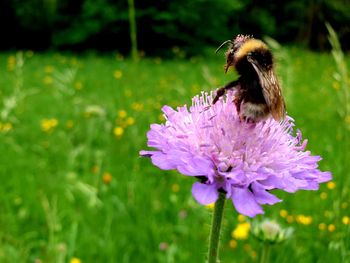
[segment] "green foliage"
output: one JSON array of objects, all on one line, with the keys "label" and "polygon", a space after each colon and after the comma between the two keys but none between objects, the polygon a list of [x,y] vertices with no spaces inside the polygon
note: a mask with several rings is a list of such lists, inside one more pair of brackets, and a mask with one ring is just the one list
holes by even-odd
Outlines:
[{"label": "green foliage", "polygon": [[[318,49],[328,48],[327,31],[324,25],[327,20],[339,34],[339,38],[343,48],[350,49],[350,28],[350,7],[345,0],[317,0],[309,1],[291,0],[282,4],[278,1],[234,0],[197,0],[189,1],[181,0],[171,1],[165,0],[155,1],[147,0],[143,1],[135,1],[138,47],[148,54],[162,55],[175,46],[181,47],[187,54],[200,54],[207,45],[217,45],[223,41],[239,33],[252,34],[258,37],[268,35],[282,42],[295,41],[301,42],[310,47]],[[117,50],[123,53],[129,52],[131,47],[127,1],[99,0],[60,1],[54,0],[8,0],[9,10],[3,12],[14,13],[16,25],[11,25],[12,21],[5,17],[0,19],[3,24],[9,23],[15,32],[18,26],[26,36],[24,40],[13,32],[13,45],[27,48],[30,42],[34,40],[34,47],[42,46],[58,48],[80,49],[95,48],[102,50]]]},{"label": "green foliage", "polygon": [[[195,181],[172,171],[164,172],[153,166],[149,159],[139,158],[138,152],[146,147],[146,133],[150,124],[163,122],[160,109],[164,105],[178,106],[191,103],[190,98],[202,90],[210,90],[231,80],[234,74],[223,74],[223,56],[194,57],[189,60],[144,59],[135,64],[119,55],[100,57],[92,55],[75,57],[71,55],[24,52],[16,54],[0,54],[0,68],[3,73],[0,78],[0,127],[0,173],[2,177],[0,188],[0,262],[11,262],[69,262],[74,256],[86,262],[203,262],[206,255],[211,215],[210,210],[196,203],[191,195],[191,184]],[[257,219],[276,219],[283,227],[292,226],[295,231],[290,241],[271,247],[271,262],[296,262],[307,263],[346,262],[350,255],[349,224],[343,217],[349,215],[349,192],[341,189],[347,189],[348,176],[345,167],[350,161],[346,155],[337,129],[340,119],[337,111],[341,106],[338,101],[339,83],[331,76],[338,70],[330,54],[318,54],[295,48],[286,49],[274,44],[278,68],[285,92],[288,112],[296,121],[296,126],[309,141],[308,148],[315,154],[322,156],[321,169],[332,171],[335,183],[333,187],[322,185],[319,191],[300,191],[296,193],[275,193],[285,201],[273,206],[265,206],[266,214]],[[252,262],[260,252],[261,246],[250,234],[246,240],[232,241],[231,231],[237,226],[237,214],[228,200],[223,223],[220,254],[222,262]],[[349,58],[344,56],[345,63],[349,66]],[[116,127],[122,127],[123,133],[117,132]]]}]

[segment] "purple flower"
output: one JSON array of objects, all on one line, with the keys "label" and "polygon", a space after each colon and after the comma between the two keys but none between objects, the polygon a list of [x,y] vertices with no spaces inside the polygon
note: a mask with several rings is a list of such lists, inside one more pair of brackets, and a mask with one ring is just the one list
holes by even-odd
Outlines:
[{"label": "purple flower", "polygon": [[300,189],[309,190],[317,190],[320,183],[331,180],[331,172],[322,172],[317,169],[321,157],[311,155],[310,151],[305,151],[307,140],[302,141],[300,130],[293,136],[293,118],[287,117],[283,122],[277,122],[271,118],[254,124],[244,122],[239,119],[233,100],[234,92],[229,92],[224,100],[220,100],[212,106],[213,93],[196,96],[192,99],[192,106],[188,109],[186,105],[175,110],[166,105],[162,109],[166,118],[165,124],[151,124],[151,130],[147,133],[148,141],[148,146],[156,149],[152,151],[141,151],[139,155],[149,157],[154,165],[164,170],[175,169],[187,176],[193,176],[201,179],[193,184],[192,193],[197,201],[202,204],[208,204],[216,201],[220,191],[224,191],[227,198],[231,198],[235,207],[239,213],[252,217],[263,213],[262,204],[273,204],[282,201],[269,192],[273,189],[281,189],[288,192],[294,192]]}]

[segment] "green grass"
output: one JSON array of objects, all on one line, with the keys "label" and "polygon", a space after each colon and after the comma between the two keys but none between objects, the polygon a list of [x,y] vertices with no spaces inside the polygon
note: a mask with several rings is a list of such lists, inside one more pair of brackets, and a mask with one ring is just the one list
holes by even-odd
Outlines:
[{"label": "green grass", "polygon": [[[106,56],[87,55],[79,56],[56,54],[33,54],[24,52],[16,54],[0,54],[0,115],[2,127],[7,123],[12,124],[12,130],[0,132],[0,176],[0,262],[68,262],[75,257],[85,262],[203,262],[206,256],[211,210],[196,203],[191,195],[192,180],[173,171],[162,171],[153,166],[149,159],[139,158],[138,151],[146,148],[146,133],[151,123],[162,122],[160,107],[166,104],[174,107],[190,103],[192,96],[203,90],[207,91],[224,84],[234,77],[233,73],[223,75],[224,57],[211,55],[184,60],[143,59],[136,65],[129,60],[114,55]],[[289,115],[296,119],[296,125],[309,141],[308,148],[315,154],[322,156],[321,169],[332,171],[336,187],[332,190],[322,185],[319,191],[301,191],[294,194],[276,193],[285,201],[277,205],[264,207],[266,214],[257,218],[274,218],[284,226],[293,226],[294,234],[291,240],[272,248],[272,262],[350,262],[349,226],[342,223],[343,216],[349,216],[349,162],[344,151],[344,121],[339,117],[338,110],[345,105],[338,104],[337,82],[333,77],[336,67],[330,54],[313,53],[294,48],[276,50],[279,75],[282,81]],[[247,240],[238,240],[236,249],[230,247],[231,233],[238,223],[237,213],[227,201],[221,243],[221,262],[251,262],[261,252],[261,245],[250,235]],[[45,119],[57,119],[57,125],[48,132],[42,131],[41,122]],[[304,225],[294,220],[301,214],[313,217],[310,225]],[[335,231],[319,230],[319,223],[334,224]],[[113,132],[116,126],[123,126],[123,134],[118,137]],[[110,184],[103,183],[104,173],[110,173],[112,180]],[[289,222],[278,214],[283,209],[289,212]],[[121,111],[128,114],[123,119]],[[18,66],[23,58],[24,64]],[[129,125],[125,124],[129,116]]]}]

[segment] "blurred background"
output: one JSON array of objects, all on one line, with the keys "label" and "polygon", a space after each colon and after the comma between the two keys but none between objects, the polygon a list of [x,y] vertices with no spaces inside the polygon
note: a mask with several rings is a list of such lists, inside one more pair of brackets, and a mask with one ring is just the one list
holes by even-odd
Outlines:
[{"label": "blurred background", "polygon": [[[337,32],[344,49],[350,49],[350,31],[349,27],[350,13],[349,1],[343,0],[328,1],[322,0],[304,1],[300,0],[288,1],[281,6],[278,1],[258,1],[224,0],[214,1],[200,0],[188,1],[182,0],[172,1],[163,0],[159,1],[136,1],[133,5],[136,10],[138,47],[147,54],[160,55],[167,52],[171,47],[178,46],[185,50],[190,54],[201,53],[206,46],[214,46],[238,33],[248,33],[258,37],[267,35],[283,43],[297,43],[316,50],[325,50],[330,48],[327,38],[327,31],[324,24],[327,20]],[[0,18],[2,37],[0,48],[5,49],[28,49],[43,50],[52,49],[82,51],[88,49],[92,49],[104,51],[118,51],[125,54],[130,50],[129,9],[128,1],[96,0],[59,1],[55,0],[3,0],[1,5]]]},{"label": "blurred background", "polygon": [[224,75],[224,53],[214,54],[215,49],[224,41],[238,34],[251,34],[266,41],[275,56],[277,73],[281,81],[289,115],[295,119],[296,126],[308,141],[308,149],[315,155],[321,155],[320,170],[332,172],[334,179],[316,191],[300,191],[294,194],[274,191],[284,201],[273,206],[264,206],[265,214],[252,219],[239,215],[228,201],[223,224],[221,262],[259,262],[264,244],[250,231],[253,225],[267,219],[277,222],[281,227],[294,229],[285,242],[271,246],[270,262],[350,262],[349,164],[350,98],[349,59],[350,41],[350,5],[348,0],[278,1],[198,0],[123,1],[99,0],[2,0],[0,4],[0,177],[0,262],[65,262],[74,263],[97,262],[204,262],[213,206],[200,206],[191,195],[192,180],[173,171],[162,171],[152,165],[149,159],[139,158],[139,151],[147,148],[146,137],[150,124],[165,122],[161,110],[163,105],[176,107],[191,103],[191,98],[202,91],[212,91],[237,77],[233,70]]}]

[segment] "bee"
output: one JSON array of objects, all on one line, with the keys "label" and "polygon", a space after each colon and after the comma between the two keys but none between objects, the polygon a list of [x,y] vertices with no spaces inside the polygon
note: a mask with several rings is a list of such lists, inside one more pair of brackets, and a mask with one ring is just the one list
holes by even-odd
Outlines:
[{"label": "bee", "polygon": [[263,42],[250,36],[239,35],[233,40],[228,40],[221,44],[216,51],[216,53],[225,45],[229,43],[229,47],[226,53],[226,64],[224,68],[226,73],[232,65],[239,75],[239,79],[230,82],[218,90],[212,103],[215,104],[220,97],[224,95],[226,90],[237,89],[234,100],[237,111],[241,120],[253,123],[265,120],[271,114],[274,119],[279,121],[285,117],[285,104],[279,82],[274,71],[274,63],[272,54],[267,45]]}]

